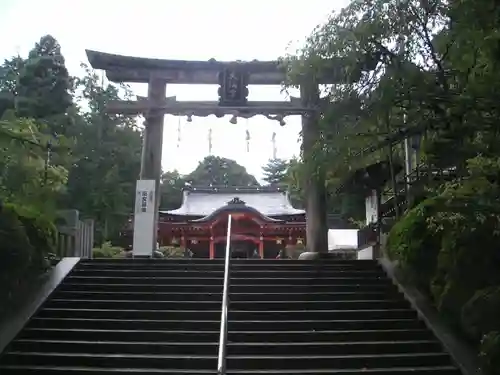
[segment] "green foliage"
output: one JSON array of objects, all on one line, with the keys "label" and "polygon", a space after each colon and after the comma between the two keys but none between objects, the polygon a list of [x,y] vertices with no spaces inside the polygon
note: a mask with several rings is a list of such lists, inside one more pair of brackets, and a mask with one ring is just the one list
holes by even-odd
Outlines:
[{"label": "green foliage", "polygon": [[443,235],[436,273],[432,285],[432,292],[439,310],[457,324],[460,320],[462,306],[473,296],[476,291],[492,285],[500,284],[500,225],[500,210],[496,206],[486,205],[474,198],[458,197],[447,201],[449,209],[439,213],[429,220],[431,228],[437,228],[442,231]]},{"label": "green foliage", "polygon": [[[38,119],[45,119],[57,115],[65,114],[68,108],[72,105],[72,98],[70,93],[71,83],[69,75],[65,65],[65,60],[61,53],[61,48],[56,39],[49,35],[45,35],[40,40],[30,52],[28,58],[19,73],[18,80],[16,102],[16,111],[20,117],[28,117]],[[66,130],[52,126],[51,134],[64,134]]]},{"label": "green foliage", "polygon": [[493,331],[485,335],[481,343],[480,353],[479,357],[480,361],[480,367],[483,375],[500,375],[500,331]]},{"label": "green foliage", "polygon": [[15,100],[17,93],[17,84],[19,73],[26,61],[19,56],[17,56],[4,61],[4,62],[0,67],[0,119],[6,111],[15,109]]},{"label": "green foliage", "polygon": [[430,230],[427,222],[428,217],[436,213],[442,206],[442,199],[435,197],[426,200],[407,212],[405,216],[393,226],[389,234],[387,242],[387,253],[390,259],[399,261],[400,266],[406,271],[409,277],[413,279],[416,284],[428,291],[431,281],[435,274],[438,256],[441,246],[441,239],[442,233],[437,230]]},{"label": "green foliage", "polygon": [[301,160],[297,158],[293,158],[288,162],[288,166],[285,177],[284,182],[286,187],[289,192],[291,202],[294,207],[301,208],[305,207],[304,197],[305,189],[304,182],[306,181],[305,176],[305,168]]},{"label": "green foliage", "polygon": [[6,282],[13,274],[22,275],[31,267],[32,256],[34,249],[30,242],[25,229],[15,209],[11,206],[6,206],[2,204],[0,207],[0,276],[2,279],[2,283]]},{"label": "green foliage", "polygon": [[490,313],[474,311],[487,305],[482,289],[500,286],[500,203],[500,133],[498,129],[500,106],[496,92],[500,84],[499,34],[500,26],[499,12],[490,0],[470,1],[402,1],[391,0],[353,1],[340,11],[332,13],[327,22],[313,31],[302,49],[282,60],[289,74],[287,85],[296,86],[317,77],[333,77],[338,84],[325,87],[321,114],[312,157],[307,160],[309,171],[319,168],[326,170],[329,192],[354,170],[381,160],[397,161],[401,156],[403,139],[417,136],[422,140],[422,161],[431,168],[452,168],[456,180],[446,183],[434,177],[423,180],[421,189],[432,196],[407,211],[403,218],[391,229],[387,252],[405,268],[426,291],[431,291],[439,310],[458,326],[462,323],[465,330],[477,340],[480,334],[487,333],[483,345],[485,373],[499,373],[499,333],[488,334],[487,330],[496,328],[477,325],[483,315],[486,323]]},{"label": "green foliage", "polygon": [[293,259],[298,259],[300,255],[301,254],[306,251],[306,248],[304,244],[297,244],[293,245],[287,245],[285,249],[285,254]]},{"label": "green foliage", "polygon": [[275,186],[284,186],[287,175],[287,171],[289,167],[289,163],[285,160],[281,159],[270,159],[268,164],[262,167],[264,176],[264,180],[270,185]]},{"label": "green foliage", "polygon": [[18,119],[8,114],[0,122],[0,147],[0,167],[2,171],[0,175],[0,196],[7,201],[24,205],[31,205],[44,214],[52,214],[55,210],[55,197],[63,191],[67,178],[67,171],[62,165],[47,165],[45,160],[46,154],[44,147],[47,137],[40,131],[41,125],[29,119]]},{"label": "green foliage", "polygon": [[203,160],[201,161],[195,170],[185,177],[185,180],[193,185],[204,186],[230,186],[234,187],[239,186],[260,186],[255,178],[255,177],[249,174],[244,167],[238,164],[233,160],[215,156],[208,156]]},{"label": "green foliage", "polygon": [[[431,75],[425,72],[430,66],[435,67],[438,63],[432,39],[442,30],[446,17],[442,6],[425,8],[417,1],[402,2],[380,0],[372,2],[351,1],[342,11],[332,13],[327,22],[313,31],[302,49],[283,59],[290,73],[289,80],[290,85],[300,84],[303,76],[309,77],[318,75],[330,77],[343,84],[328,86],[324,92],[324,110],[320,123],[322,135],[317,141],[314,160],[337,178],[342,178],[351,170],[386,158],[388,149],[377,145],[394,134],[399,142],[403,139],[403,134],[398,135],[403,127],[420,126],[419,119],[413,117],[426,114],[421,105],[426,98],[421,94],[434,95],[436,82]],[[411,100],[412,106],[407,105]]]},{"label": "green foliage", "polygon": [[182,190],[185,186],[186,181],[176,170],[171,172],[163,172],[161,179],[161,184],[160,188],[161,192],[161,200],[160,205],[161,209],[166,210],[171,210],[176,209],[180,207],[182,203]]},{"label": "green foliage", "polygon": [[120,247],[114,246],[111,244],[112,243],[108,241],[103,243],[100,247],[94,248],[92,250],[92,257],[95,258],[119,258],[123,256],[124,249]]},{"label": "green foliage", "polygon": [[474,295],[462,308],[461,320],[464,331],[468,336],[478,341],[479,341],[487,334],[492,331],[500,331],[500,321],[498,318],[500,315],[500,286],[495,286],[477,291]]},{"label": "green foliage", "polygon": [[6,308],[15,294],[16,289],[27,280],[30,281],[49,267],[48,254],[52,247],[55,234],[53,224],[41,214],[33,212],[30,208],[8,204],[0,204],[0,313]]},{"label": "green foliage", "polygon": [[162,246],[158,249],[163,255],[164,257],[169,258],[183,258],[185,255],[185,248],[181,247],[169,246]]},{"label": "green foliage", "polygon": [[69,208],[77,209],[95,220],[96,239],[99,244],[116,236],[133,210],[136,180],[139,174],[142,144],[141,133],[137,128],[133,118],[105,113],[105,105],[112,100],[117,100],[129,95],[127,87],[119,87],[109,84],[102,87],[100,77],[83,64],[87,75],[76,80],[76,86],[82,91],[78,101],[90,109],[85,112],[81,112],[74,122],[71,131],[74,140],[72,165],[69,171],[67,190],[62,199],[64,205]]},{"label": "green foliage", "polygon": [[180,207],[182,203],[182,190],[187,184],[195,186],[227,186],[231,187],[254,186],[259,186],[254,176],[248,174],[244,167],[238,164],[233,160],[213,156],[209,156],[199,163],[196,169],[188,175],[184,176],[180,175],[177,171],[163,172],[161,180],[161,200],[160,207],[165,210],[172,210]]},{"label": "green foliage", "polygon": [[34,261],[41,264],[49,255],[56,252],[57,230],[52,220],[32,207],[26,206],[17,206],[15,208],[24,227],[29,240],[34,250],[33,256],[39,259]]},{"label": "green foliage", "polygon": [[[45,214],[52,215],[59,209],[78,209],[82,215],[96,219],[97,241],[115,237],[133,208],[135,191],[135,181],[139,173],[142,142],[141,134],[132,118],[104,113],[106,103],[129,95],[128,88],[109,85],[101,87],[101,78],[85,66],[85,75],[78,79],[69,77],[59,44],[51,35],[42,37],[32,50],[27,58],[17,57],[5,61],[0,70],[0,106],[3,116],[0,121],[0,197],[9,202],[29,206]],[[79,109],[74,105],[72,95],[75,87],[80,95],[73,98],[88,110]],[[16,112],[7,110],[15,107]]]},{"label": "green foliage", "polygon": [[463,186],[451,192],[451,188],[438,197],[427,199],[409,211],[391,230],[387,244],[387,251],[390,258],[399,261],[402,267],[414,278],[418,285],[426,290],[430,290],[439,310],[455,324],[459,323],[462,306],[474,295],[475,291],[500,282],[500,256],[499,238],[500,212],[497,207],[485,204],[473,196],[466,195]]},{"label": "green foliage", "polygon": [[468,160],[480,154],[488,158],[496,158],[500,153],[499,133],[497,129],[500,107],[494,91],[500,82],[498,51],[498,31],[500,23],[497,13],[489,0],[475,2],[417,1],[376,0],[372,1],[351,1],[342,10],[332,13],[326,22],[312,32],[301,49],[286,56],[282,62],[289,74],[286,84],[292,86],[303,84],[305,79],[327,77],[339,84],[323,87],[322,109],[319,124],[320,136],[315,137],[314,155],[308,162],[325,169],[330,185],[337,185],[353,170],[390,157],[397,159],[401,156],[401,142],[410,135],[423,136],[425,162],[433,167],[455,167],[458,173],[464,172]]},{"label": "green foliage", "polygon": [[[485,374],[494,374],[499,347],[495,332],[499,330],[498,319],[500,311],[500,213],[498,176],[499,166],[497,159],[478,156],[466,161],[468,178],[462,181],[446,183],[437,190],[439,196],[424,201],[409,211],[393,228],[389,237],[388,250],[391,257],[410,265],[412,274],[419,273],[419,286],[426,290],[430,290],[437,308],[450,324],[459,330],[475,343],[479,343],[484,336],[481,357]],[[430,202],[437,202],[429,211],[421,208]],[[407,253],[421,262],[408,262]]]}]

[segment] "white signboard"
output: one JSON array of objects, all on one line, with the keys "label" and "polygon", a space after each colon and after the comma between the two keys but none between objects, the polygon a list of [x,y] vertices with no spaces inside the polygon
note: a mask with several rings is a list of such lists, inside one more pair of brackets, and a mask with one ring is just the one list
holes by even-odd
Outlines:
[{"label": "white signboard", "polygon": [[155,245],[155,235],[157,230],[155,220],[155,180],[138,180],[136,187],[136,196],[134,220],[133,254],[135,256],[152,256]]},{"label": "white signboard", "polygon": [[372,223],[377,223],[378,221],[378,199],[377,192],[376,190],[372,190],[369,196],[367,196],[365,201],[366,203],[366,224],[368,225]]}]

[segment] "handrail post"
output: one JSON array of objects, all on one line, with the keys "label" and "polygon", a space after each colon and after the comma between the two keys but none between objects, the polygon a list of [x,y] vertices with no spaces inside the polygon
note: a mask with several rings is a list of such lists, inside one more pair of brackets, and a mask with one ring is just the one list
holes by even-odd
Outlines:
[{"label": "handrail post", "polygon": [[231,251],[230,247],[231,239],[231,232],[232,216],[228,214],[228,223],[227,232],[226,247],[224,269],[223,298],[222,297],[221,319],[219,346],[217,372],[218,375],[226,375],[226,352],[227,346],[228,324],[228,312],[230,279],[229,275],[230,267]]}]

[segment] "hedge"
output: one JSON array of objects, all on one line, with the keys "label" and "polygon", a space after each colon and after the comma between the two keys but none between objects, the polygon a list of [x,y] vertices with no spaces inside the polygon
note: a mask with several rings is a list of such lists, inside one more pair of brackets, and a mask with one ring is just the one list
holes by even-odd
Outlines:
[{"label": "hedge", "polygon": [[7,206],[0,206],[0,276],[4,282],[14,274],[23,274],[32,264],[34,249],[28,237],[27,232],[19,217],[18,213],[11,207]]},{"label": "hedge", "polygon": [[23,284],[31,282],[42,273],[47,270],[50,265],[47,258],[48,254],[55,248],[55,228],[52,222],[35,212],[23,207],[0,203],[0,310],[6,309],[11,304],[6,302],[14,297],[17,289]]},{"label": "hedge", "polygon": [[92,249],[92,257],[95,258],[114,258],[125,257],[124,250],[122,247],[113,246],[110,242],[104,242],[101,247],[95,248]]},{"label": "hedge", "polygon": [[462,327],[468,336],[469,337],[479,341],[490,332],[495,331],[500,332],[500,286],[493,286],[477,291],[469,301],[463,306],[461,316]]},{"label": "hedge", "polygon": [[388,236],[386,248],[387,254],[391,260],[397,260],[401,268],[405,271],[407,276],[426,292],[430,292],[430,285],[436,271],[438,255],[440,250],[441,242],[441,236],[439,232],[430,230],[427,222],[427,218],[437,211],[443,203],[441,198],[436,197],[432,198],[428,198],[412,209],[399,221],[393,226]]},{"label": "hedge", "polygon": [[393,260],[398,261],[400,266],[421,290],[429,293],[439,311],[446,320],[480,348],[480,358],[484,375],[500,375],[500,322],[498,318],[500,314],[500,207],[495,201],[479,200],[477,196],[470,195],[442,196],[427,199],[408,212],[390,231],[387,244],[387,254]]},{"label": "hedge", "polygon": [[493,331],[485,335],[481,343],[479,358],[480,362],[480,368],[483,374],[492,375],[500,375],[500,331]]}]

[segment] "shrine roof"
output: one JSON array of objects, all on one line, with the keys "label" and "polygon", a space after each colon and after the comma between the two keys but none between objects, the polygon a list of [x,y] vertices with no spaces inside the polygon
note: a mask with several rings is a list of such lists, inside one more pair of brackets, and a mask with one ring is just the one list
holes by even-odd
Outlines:
[{"label": "shrine roof", "polygon": [[183,194],[183,201],[181,207],[175,210],[165,211],[161,211],[161,213],[174,215],[191,216],[209,216],[227,206],[229,202],[234,200],[244,202],[239,208],[251,209],[259,212],[262,216],[266,217],[293,215],[301,215],[305,214],[305,210],[295,209],[290,202],[286,190],[272,187],[185,187]]},{"label": "shrine roof", "polygon": [[229,214],[238,212],[239,213],[244,212],[254,215],[252,216],[260,217],[264,222],[268,222],[283,223],[284,221],[279,219],[275,219],[271,217],[265,215],[256,209],[248,206],[244,203],[240,203],[236,202],[234,203],[230,203],[223,206],[214,211],[210,214],[202,218],[193,220],[191,221],[195,223],[198,222],[205,222],[210,221],[217,217],[220,214],[225,212]]}]

